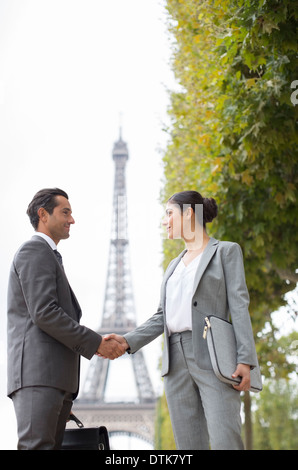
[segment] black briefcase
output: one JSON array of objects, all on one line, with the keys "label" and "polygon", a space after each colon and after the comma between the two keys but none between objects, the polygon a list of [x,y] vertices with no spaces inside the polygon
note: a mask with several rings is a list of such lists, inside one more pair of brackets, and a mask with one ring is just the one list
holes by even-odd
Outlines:
[{"label": "black briefcase", "polygon": [[109,442],[109,438],[107,428],[103,426],[90,428],[85,428],[83,424],[75,415],[71,414],[69,419],[75,421],[78,427],[78,428],[71,429],[73,428],[65,429],[61,450],[110,450]]}]

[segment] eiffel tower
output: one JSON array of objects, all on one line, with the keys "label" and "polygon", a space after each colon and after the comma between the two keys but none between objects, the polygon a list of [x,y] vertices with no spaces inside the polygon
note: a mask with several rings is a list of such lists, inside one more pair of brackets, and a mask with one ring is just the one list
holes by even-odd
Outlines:
[{"label": "eiffel tower", "polygon": [[[126,354],[118,359],[111,361],[94,356],[90,363],[83,388],[78,400],[75,401],[74,411],[86,427],[103,425],[107,427],[110,436],[117,435],[125,435],[134,436],[149,442],[153,447],[154,439],[154,427],[156,399],[143,354],[141,350],[133,354]],[[129,258],[129,243],[127,229],[126,180],[125,176],[126,164],[129,156],[127,146],[122,139],[121,128],[119,139],[114,145],[112,156],[115,163],[115,170],[112,225],[107,276],[102,319],[102,324],[97,333],[104,335],[112,332],[122,335],[136,328],[136,318]],[[132,367],[132,382],[128,387],[136,392],[134,397],[109,398],[109,380],[110,370],[116,362],[119,370],[124,369],[124,364],[128,361]],[[128,376],[119,376],[115,386],[119,391],[127,386]]]}]

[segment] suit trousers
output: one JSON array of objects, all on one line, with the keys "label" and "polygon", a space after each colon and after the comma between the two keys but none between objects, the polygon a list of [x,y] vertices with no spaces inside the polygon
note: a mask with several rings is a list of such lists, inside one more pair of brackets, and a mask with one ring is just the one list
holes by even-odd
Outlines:
[{"label": "suit trousers", "polygon": [[240,393],[231,386],[222,382],[217,378],[212,370],[203,370],[199,368],[194,359],[191,330],[171,335],[170,340],[170,366],[169,373],[164,377],[165,391],[176,445],[178,450],[206,450],[210,449],[217,450],[243,450],[243,443],[241,438]]},{"label": "suit trousers", "polygon": [[18,438],[18,450],[59,450],[61,446],[67,419],[68,419],[72,405],[72,394],[63,391],[55,388],[42,386],[33,386],[20,389],[12,395],[17,420]]}]

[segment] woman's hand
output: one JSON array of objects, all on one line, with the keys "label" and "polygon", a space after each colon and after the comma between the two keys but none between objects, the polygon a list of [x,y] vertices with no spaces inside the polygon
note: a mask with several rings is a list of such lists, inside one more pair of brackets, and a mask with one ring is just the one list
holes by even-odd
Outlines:
[{"label": "woman's hand", "polygon": [[112,360],[119,357],[125,353],[129,346],[125,338],[120,335],[114,334],[110,334],[103,337],[102,341],[96,353],[96,355],[105,359],[107,358]]},{"label": "woman's hand", "polygon": [[242,377],[242,379],[239,385],[233,385],[234,389],[238,390],[239,391],[248,391],[250,388],[250,365],[244,364],[238,364],[236,369],[234,373],[232,374],[232,378],[241,377]]}]

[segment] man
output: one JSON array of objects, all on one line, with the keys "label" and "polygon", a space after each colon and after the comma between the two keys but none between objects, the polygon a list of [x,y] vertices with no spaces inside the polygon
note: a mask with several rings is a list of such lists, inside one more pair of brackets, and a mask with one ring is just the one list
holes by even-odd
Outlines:
[{"label": "man", "polygon": [[100,335],[88,328],[79,324],[81,309],[64,272],[61,256],[57,251],[57,246],[60,240],[69,238],[71,224],[75,224],[67,194],[59,189],[44,189],[37,193],[28,207],[27,213],[36,232],[32,239],[23,244],[15,255],[10,272],[8,292],[8,395],[12,400],[15,408],[18,430],[18,449],[60,449],[66,422],[70,412],[73,399],[78,395],[79,381],[79,370],[80,354],[90,360],[94,353],[114,360],[126,351],[117,341],[103,341]]}]

